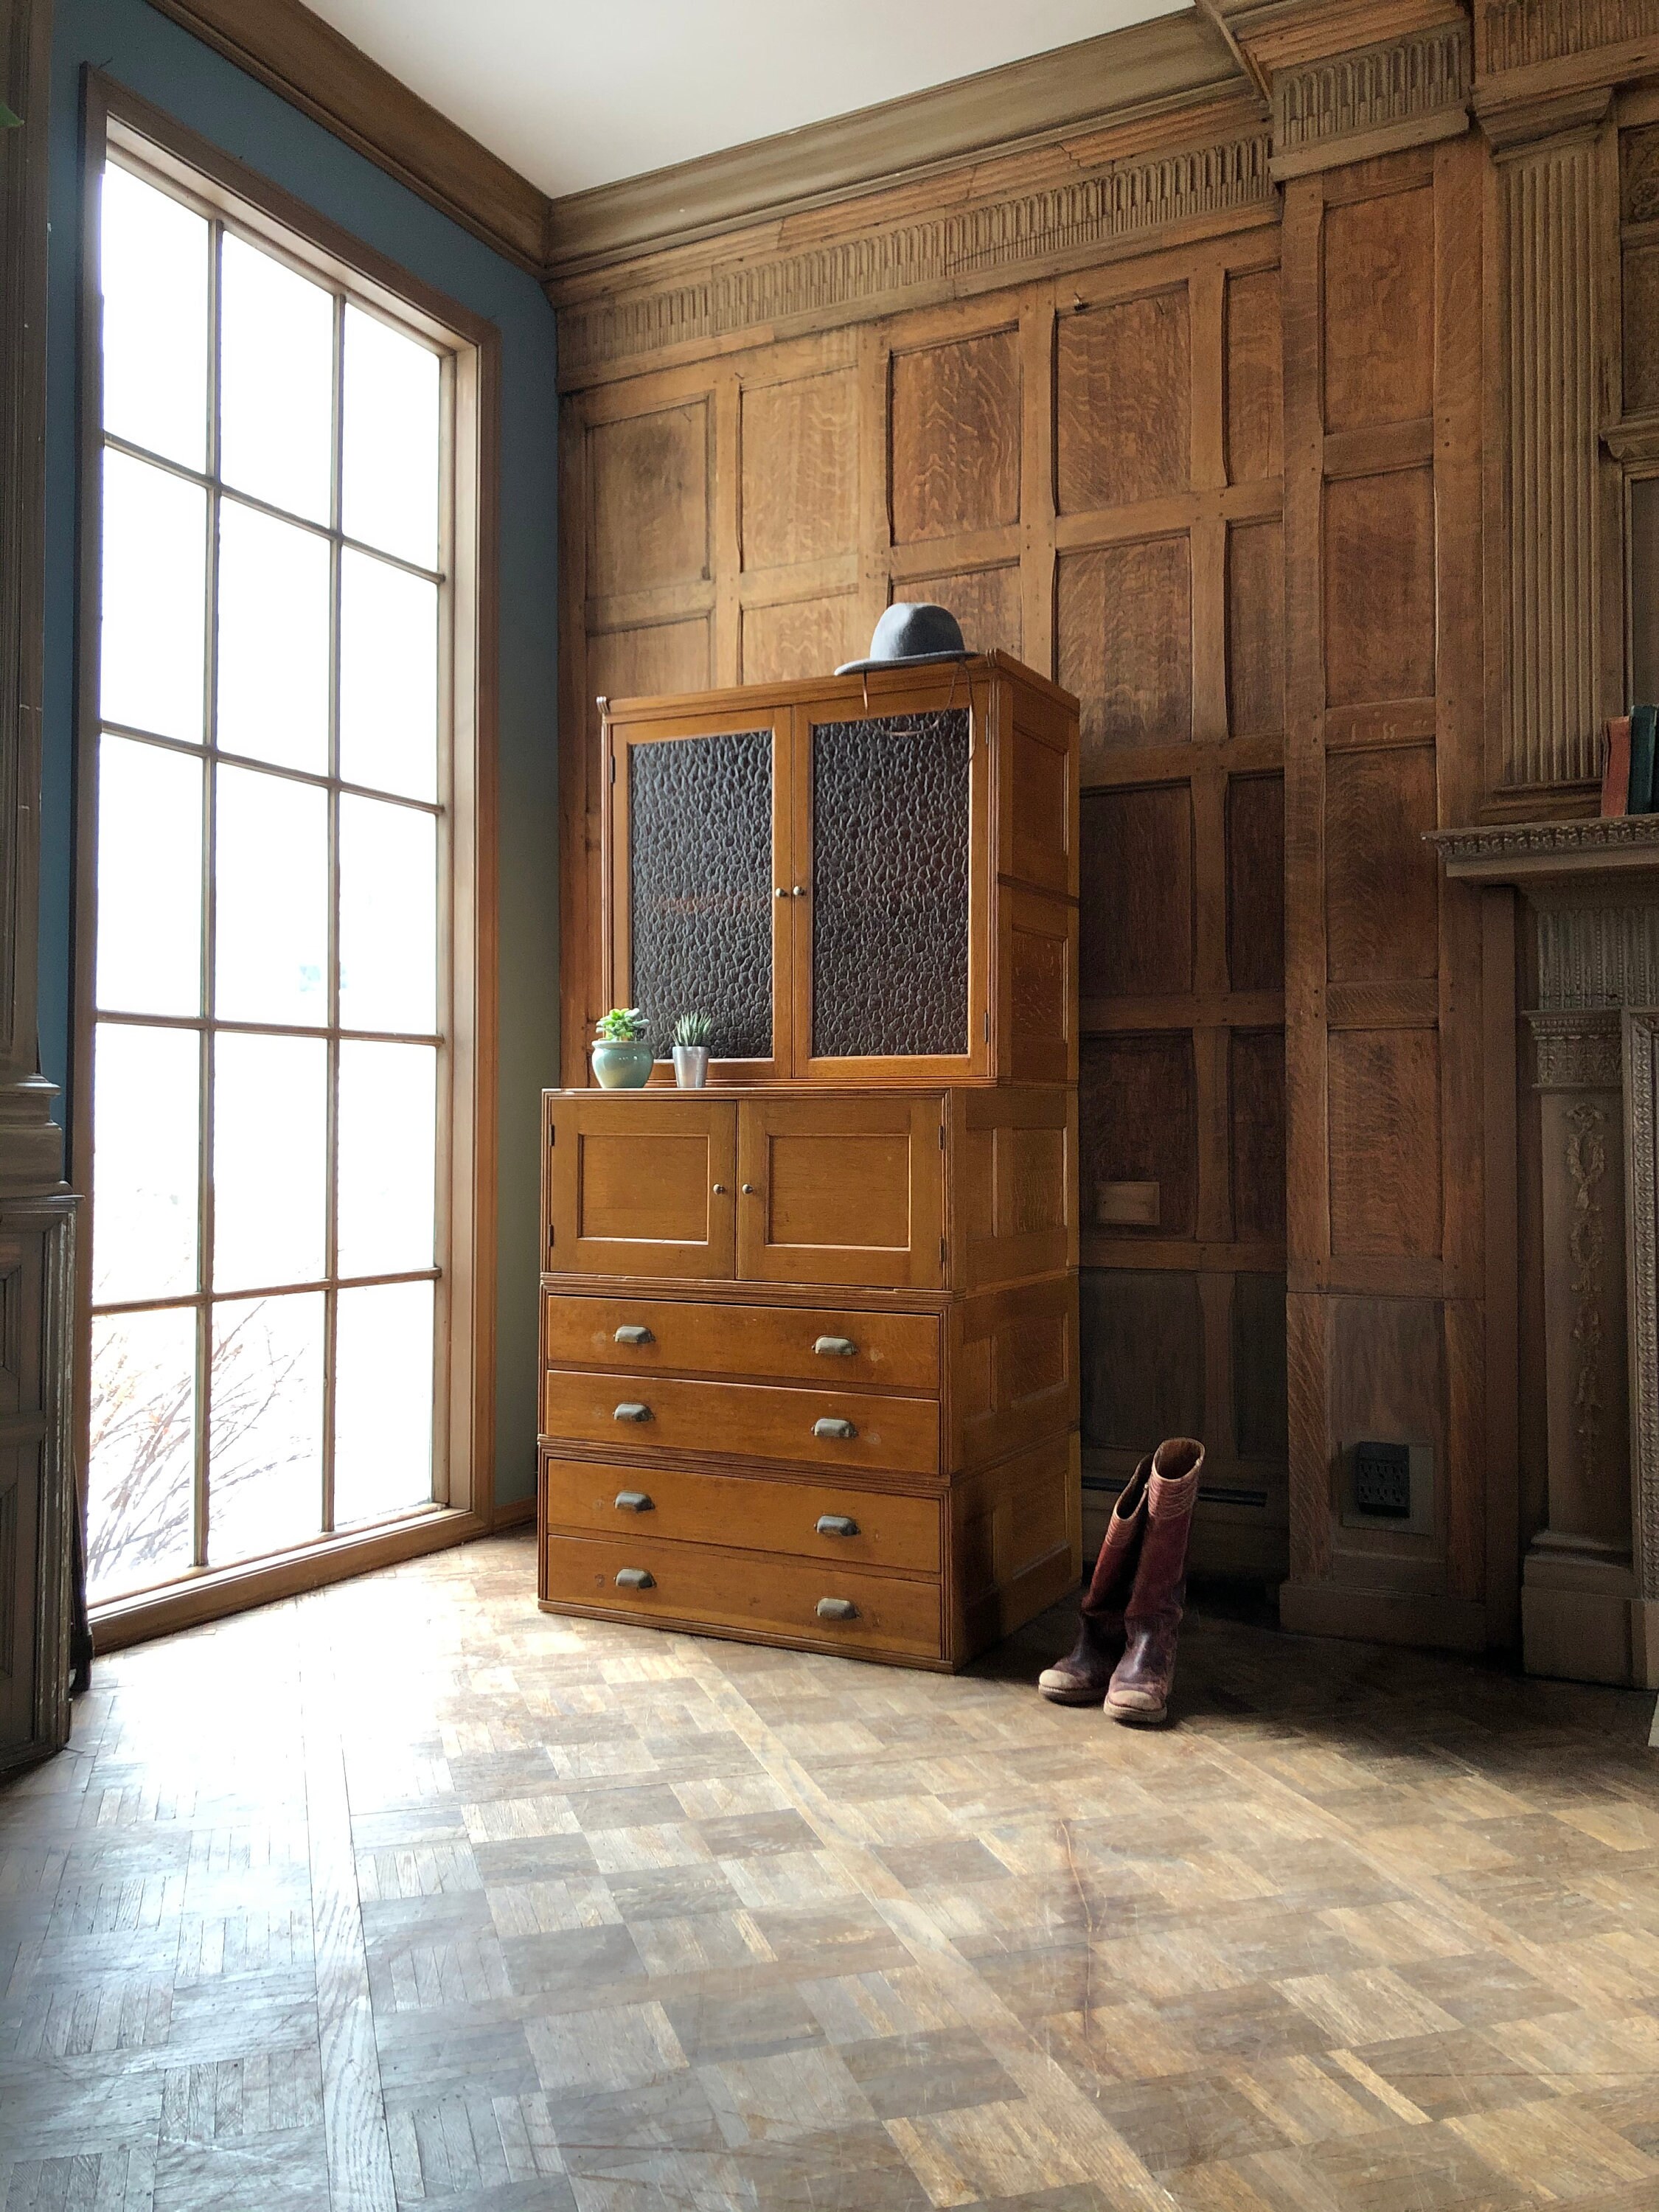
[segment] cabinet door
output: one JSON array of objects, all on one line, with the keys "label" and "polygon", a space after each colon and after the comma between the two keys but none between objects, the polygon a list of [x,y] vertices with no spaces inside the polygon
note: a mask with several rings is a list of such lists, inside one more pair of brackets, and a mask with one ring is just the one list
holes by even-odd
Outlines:
[{"label": "cabinet door", "polygon": [[760,706],[727,723],[684,718],[615,726],[610,734],[608,913],[611,1002],[643,1010],[661,1081],[669,1080],[672,1026],[684,1012],[705,1012],[714,1022],[711,1053],[720,1079],[768,1079],[790,1065],[789,946],[794,913],[787,878],[790,767],[788,718]]},{"label": "cabinet door", "polygon": [[957,691],[934,669],[926,678],[882,681],[868,711],[848,716],[846,702],[796,708],[794,795],[796,873],[806,890],[796,926],[794,1014],[798,1072],[818,1080],[930,1080],[984,1073],[988,1067],[988,924],[989,885],[988,801],[992,686],[964,677]]},{"label": "cabinet door", "polygon": [[550,1271],[703,1279],[730,1279],[733,1272],[735,1107],[690,1097],[656,1098],[645,1091],[610,1092],[566,1093],[550,1101],[548,1121],[549,1232],[544,1267]]},{"label": "cabinet door", "polygon": [[942,1103],[938,1097],[839,1096],[832,1091],[794,1099],[754,1099],[738,1106],[738,1271],[744,1279],[781,1283],[860,1285],[894,1288],[937,1288],[944,1282]]}]

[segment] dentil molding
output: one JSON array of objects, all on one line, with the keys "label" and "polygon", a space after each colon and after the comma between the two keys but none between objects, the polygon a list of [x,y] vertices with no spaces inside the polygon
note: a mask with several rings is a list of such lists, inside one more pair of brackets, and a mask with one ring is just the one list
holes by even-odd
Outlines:
[{"label": "dentil molding", "polygon": [[1468,25],[1461,21],[1430,27],[1359,50],[1276,72],[1273,79],[1273,176],[1280,179],[1460,134],[1468,129],[1472,61]]}]

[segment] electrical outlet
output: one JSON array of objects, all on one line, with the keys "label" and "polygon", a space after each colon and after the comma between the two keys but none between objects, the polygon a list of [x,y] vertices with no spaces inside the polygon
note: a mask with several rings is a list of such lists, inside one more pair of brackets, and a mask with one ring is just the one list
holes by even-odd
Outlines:
[{"label": "electrical outlet", "polygon": [[1341,1449],[1339,1470],[1340,1521],[1346,1528],[1368,1528],[1395,1534],[1430,1535],[1434,1532],[1434,1451],[1431,1446],[1395,1440],[1364,1439],[1347,1443]]}]

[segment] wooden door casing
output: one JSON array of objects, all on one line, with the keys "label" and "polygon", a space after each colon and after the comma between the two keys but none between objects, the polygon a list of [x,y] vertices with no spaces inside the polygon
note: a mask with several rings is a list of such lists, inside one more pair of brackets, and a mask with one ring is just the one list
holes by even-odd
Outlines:
[{"label": "wooden door casing", "polygon": [[[550,1229],[543,1267],[562,1273],[718,1280],[732,1279],[735,1258],[737,1107],[730,1103],[599,1091],[549,1095],[545,1152]],[[560,1224],[569,1224],[566,1241],[556,1243]]]}]

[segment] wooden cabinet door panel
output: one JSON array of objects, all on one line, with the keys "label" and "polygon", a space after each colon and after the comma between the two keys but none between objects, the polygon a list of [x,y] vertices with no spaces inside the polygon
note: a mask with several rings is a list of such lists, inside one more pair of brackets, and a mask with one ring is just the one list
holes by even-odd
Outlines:
[{"label": "wooden cabinet door panel", "polygon": [[711,1452],[817,1466],[836,1473],[865,1469],[920,1474],[933,1474],[939,1466],[939,1407],[932,1399],[886,1397],[870,1394],[549,1370],[543,1388],[544,1434],[550,1438],[617,1448],[633,1453],[672,1450],[693,1454]]},{"label": "wooden cabinet door panel", "polygon": [[549,1456],[544,1461],[544,1524],[619,1540],[668,1539],[816,1558],[832,1566],[848,1563],[932,1574],[940,1571],[942,1502],[823,1483],[688,1472],[641,1461],[635,1467]]},{"label": "wooden cabinet door panel", "polygon": [[594,1092],[557,1096],[550,1101],[548,1127],[550,1221],[544,1265],[556,1271],[711,1279],[730,1279],[733,1271],[736,1107],[729,1103],[652,1097],[647,1092]]},{"label": "wooden cabinet door panel", "polygon": [[942,1653],[941,1589],[938,1581],[885,1575],[824,1563],[726,1551],[699,1544],[548,1535],[544,1540],[543,1574],[546,1601],[599,1610],[638,1620],[661,1620],[837,1648],[937,1659]]},{"label": "wooden cabinet door panel", "polygon": [[938,1390],[939,1367],[939,1322],[930,1314],[872,1313],[844,1308],[803,1308],[724,1304],[634,1296],[602,1297],[550,1295],[545,1301],[544,1356],[553,1363],[642,1375],[687,1373],[817,1383],[838,1388]]},{"label": "wooden cabinet door panel", "polygon": [[744,1101],[738,1110],[738,1267],[742,1278],[761,1281],[866,1285],[895,1288],[937,1288],[944,1282],[942,1106],[939,1097],[839,1096],[832,1091],[798,1098]]}]

